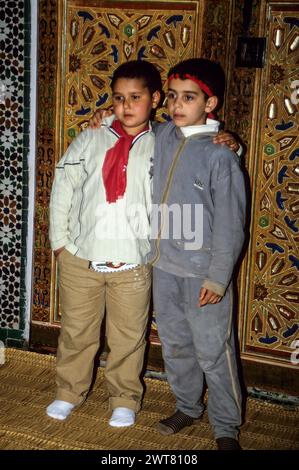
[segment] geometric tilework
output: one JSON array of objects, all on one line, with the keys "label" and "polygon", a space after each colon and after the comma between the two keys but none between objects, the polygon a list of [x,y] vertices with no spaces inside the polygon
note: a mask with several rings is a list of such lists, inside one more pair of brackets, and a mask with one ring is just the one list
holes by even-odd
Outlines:
[{"label": "geometric tilework", "polygon": [[28,133],[29,121],[30,33],[30,2],[18,0],[8,1],[0,0],[1,42],[0,71],[1,88],[0,121],[1,144],[0,151],[1,155],[0,172],[1,177],[0,184],[0,273],[1,277],[0,290],[0,338],[10,344],[19,344],[24,329],[25,293],[25,277],[27,222],[28,192],[28,175],[27,158],[29,137]]}]

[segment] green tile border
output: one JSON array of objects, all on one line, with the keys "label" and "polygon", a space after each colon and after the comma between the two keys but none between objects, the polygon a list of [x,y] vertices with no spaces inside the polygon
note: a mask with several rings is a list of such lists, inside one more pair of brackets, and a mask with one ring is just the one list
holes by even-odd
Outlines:
[{"label": "green tile border", "polygon": [[24,349],[24,340],[12,339],[9,338],[8,337],[6,346],[12,348],[20,349]]},{"label": "green tile border", "polygon": [[23,337],[24,335],[24,330],[22,329],[16,329],[0,328],[0,341],[2,341],[6,347],[26,348],[27,344]]},{"label": "green tile border", "polygon": [[5,345],[6,343],[8,333],[8,329],[6,328],[0,328],[0,340],[4,342]]}]

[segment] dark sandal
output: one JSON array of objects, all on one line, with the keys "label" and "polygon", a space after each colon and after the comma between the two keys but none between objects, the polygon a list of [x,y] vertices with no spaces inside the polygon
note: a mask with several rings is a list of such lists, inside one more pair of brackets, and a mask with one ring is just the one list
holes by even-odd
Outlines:
[{"label": "dark sandal", "polygon": [[185,414],[179,410],[171,416],[167,418],[160,421],[157,426],[157,430],[164,435],[168,435],[177,433],[184,428],[192,425],[197,423],[200,419],[196,419]]}]

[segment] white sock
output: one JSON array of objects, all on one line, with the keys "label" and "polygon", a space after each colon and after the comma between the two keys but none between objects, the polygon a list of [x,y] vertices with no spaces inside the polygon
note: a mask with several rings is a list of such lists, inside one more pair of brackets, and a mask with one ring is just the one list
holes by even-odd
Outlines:
[{"label": "white sock", "polygon": [[68,417],[75,405],[65,401],[59,400],[55,400],[47,407],[46,411],[47,415],[55,419],[62,420],[66,419]]},{"label": "white sock", "polygon": [[113,410],[113,411],[112,415],[109,421],[109,425],[115,427],[123,427],[132,426],[135,422],[135,412],[131,409],[123,407],[118,407]]}]

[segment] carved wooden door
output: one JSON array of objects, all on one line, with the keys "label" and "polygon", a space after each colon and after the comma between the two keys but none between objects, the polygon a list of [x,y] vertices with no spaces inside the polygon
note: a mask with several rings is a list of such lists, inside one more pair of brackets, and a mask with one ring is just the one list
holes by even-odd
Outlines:
[{"label": "carved wooden door", "polygon": [[298,99],[299,76],[298,72],[299,50],[299,6],[294,2],[276,2],[266,1],[262,14],[261,29],[267,37],[267,49],[265,67],[257,78],[256,85],[257,97],[253,116],[250,170],[252,182],[252,203],[251,240],[248,253],[248,267],[244,269],[241,287],[242,306],[239,324],[242,357],[263,363],[282,365],[292,368],[298,367],[298,363],[292,362],[295,349],[299,344],[299,307],[298,273],[299,267],[298,243],[299,239],[299,227],[297,219],[299,211],[298,195],[299,191],[298,175],[299,139],[298,128],[299,124]]}]

